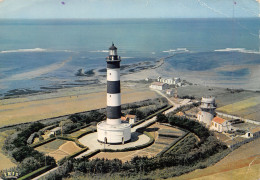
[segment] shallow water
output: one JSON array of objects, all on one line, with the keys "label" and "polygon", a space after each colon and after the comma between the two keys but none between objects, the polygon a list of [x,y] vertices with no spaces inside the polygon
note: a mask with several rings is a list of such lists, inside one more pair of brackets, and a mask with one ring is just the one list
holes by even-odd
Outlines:
[{"label": "shallow water", "polygon": [[[172,67],[180,71],[204,71],[211,70],[228,65],[260,65],[260,59],[259,54],[251,52],[258,52],[259,46],[258,34],[260,26],[259,19],[237,19],[233,21],[228,19],[130,19],[126,20],[0,20],[0,94],[4,94],[10,90],[17,89],[42,90],[43,87],[55,87],[62,88],[65,84],[80,85],[80,83],[74,83],[83,78],[75,76],[76,71],[81,68],[85,71],[93,69],[101,69],[105,67],[105,58],[108,54],[107,50],[113,41],[118,48],[119,54],[122,58],[122,64],[132,64],[144,61],[150,61],[154,62],[160,58],[174,54],[178,48],[186,48],[184,53],[178,54],[166,60]],[[214,79],[224,79],[233,76],[239,79],[239,77],[248,78],[251,69],[245,68],[228,71],[222,71],[217,72],[218,77]],[[241,48],[232,50],[225,48]],[[221,49],[221,51],[214,51]]]}]

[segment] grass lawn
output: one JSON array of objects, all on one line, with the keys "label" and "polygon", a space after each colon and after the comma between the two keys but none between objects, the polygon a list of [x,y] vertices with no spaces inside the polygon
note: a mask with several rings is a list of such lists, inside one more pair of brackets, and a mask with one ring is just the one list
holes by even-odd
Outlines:
[{"label": "grass lawn", "polygon": [[67,142],[68,141],[64,140],[57,139],[53,141],[45,144],[36,148],[36,150],[44,153],[47,154],[58,149],[59,149],[60,146]]},{"label": "grass lawn", "polygon": [[81,129],[78,131],[72,133],[68,135],[71,137],[77,137],[82,134],[86,132],[87,131],[92,130],[88,127]]}]

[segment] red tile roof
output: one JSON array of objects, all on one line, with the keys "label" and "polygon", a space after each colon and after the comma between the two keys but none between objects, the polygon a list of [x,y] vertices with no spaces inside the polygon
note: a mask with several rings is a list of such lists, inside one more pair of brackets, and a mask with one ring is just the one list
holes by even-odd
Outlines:
[{"label": "red tile roof", "polygon": [[217,122],[215,123],[221,124],[225,122],[226,120],[221,118],[217,116],[215,117],[214,117],[212,121]]},{"label": "red tile roof", "polygon": [[126,117],[121,116],[121,120],[124,121],[128,120],[127,119]]}]

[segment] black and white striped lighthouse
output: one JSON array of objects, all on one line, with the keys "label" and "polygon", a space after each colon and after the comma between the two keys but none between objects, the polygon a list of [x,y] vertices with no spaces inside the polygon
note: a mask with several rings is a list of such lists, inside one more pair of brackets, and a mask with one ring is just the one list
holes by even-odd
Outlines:
[{"label": "black and white striped lighthouse", "polygon": [[120,124],[121,122],[121,100],[120,81],[120,63],[121,59],[120,58],[117,54],[117,49],[114,45],[113,42],[112,45],[109,49],[109,55],[106,60],[107,64],[107,124],[115,125],[116,124]]},{"label": "black and white striped lighthouse", "polygon": [[97,124],[97,135],[98,135],[97,139],[99,142],[111,144],[123,144],[127,142],[131,141],[131,125],[128,123],[121,123],[121,101],[120,78],[120,64],[121,60],[119,56],[117,54],[117,49],[112,42],[112,46],[109,49],[109,55],[106,59],[107,65],[107,117],[106,121],[103,121]]}]

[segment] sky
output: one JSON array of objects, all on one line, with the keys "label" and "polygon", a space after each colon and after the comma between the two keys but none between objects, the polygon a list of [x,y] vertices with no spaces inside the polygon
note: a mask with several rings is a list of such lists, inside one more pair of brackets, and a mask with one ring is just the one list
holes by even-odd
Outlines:
[{"label": "sky", "polygon": [[0,0],[0,18],[3,19],[7,18],[36,19],[52,19],[63,18],[61,19],[78,18],[88,19],[97,18],[175,18],[221,18],[244,17],[259,17],[259,0]]}]

